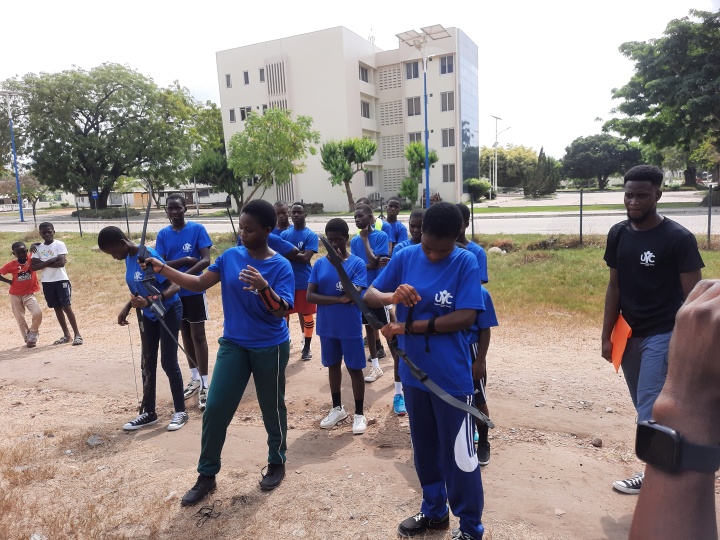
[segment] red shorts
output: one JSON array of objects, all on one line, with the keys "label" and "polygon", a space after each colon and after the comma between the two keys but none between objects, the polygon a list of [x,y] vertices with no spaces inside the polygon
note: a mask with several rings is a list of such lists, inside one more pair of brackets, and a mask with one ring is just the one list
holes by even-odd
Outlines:
[{"label": "red shorts", "polygon": [[287,314],[299,313],[305,315],[315,314],[317,308],[316,304],[308,303],[306,299],[307,290],[296,290],[295,292],[293,309],[289,310]]}]

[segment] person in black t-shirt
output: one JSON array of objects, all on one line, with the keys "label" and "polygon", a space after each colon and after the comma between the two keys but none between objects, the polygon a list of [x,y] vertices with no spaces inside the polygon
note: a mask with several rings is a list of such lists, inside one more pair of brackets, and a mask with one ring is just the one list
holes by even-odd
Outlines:
[{"label": "person in black t-shirt", "polygon": [[[664,384],[667,371],[667,353],[677,311],[701,277],[701,269],[704,265],[693,234],[677,223],[657,213],[657,203],[662,194],[663,172],[655,166],[641,165],[631,168],[624,177],[625,191],[624,201],[628,219],[613,226],[608,235],[604,258],[611,272],[606,294],[602,334],[602,355],[608,362],[612,361],[612,331],[620,313],[632,329],[622,360],[623,371],[637,414],[637,422],[652,419],[652,408]],[[634,494],[639,493],[643,479],[642,473],[628,479],[614,482],[613,487],[619,491]]]}]

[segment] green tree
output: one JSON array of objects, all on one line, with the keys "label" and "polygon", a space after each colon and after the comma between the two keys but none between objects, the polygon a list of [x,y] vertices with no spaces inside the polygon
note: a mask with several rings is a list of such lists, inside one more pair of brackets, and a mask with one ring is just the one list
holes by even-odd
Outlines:
[{"label": "green tree", "polygon": [[331,140],[322,145],[320,151],[322,168],[330,174],[329,180],[332,186],[344,185],[349,205],[349,212],[353,212],[355,205],[351,187],[351,181],[355,174],[361,171],[365,171],[364,164],[371,161],[377,150],[377,143],[366,137],[360,138],[351,138],[340,140]]},{"label": "green tree", "polygon": [[32,170],[49,187],[75,193],[99,189],[98,208],[105,208],[109,194],[118,178],[125,175],[167,179],[182,168],[186,162],[188,149],[187,126],[191,109],[187,92],[176,84],[171,88],[161,89],[152,80],[137,72],[121,65],[108,63],[90,70],[74,69],[52,74],[28,74],[21,78],[8,80],[1,85],[5,88],[21,92],[23,97],[16,125],[22,141],[22,153],[30,160]]},{"label": "green tree", "polygon": [[489,180],[485,178],[480,179],[476,178],[470,178],[463,181],[467,187],[473,201],[478,202],[483,197],[489,197],[491,189],[491,185]]},{"label": "green tree", "polygon": [[417,202],[419,194],[419,184],[416,179],[411,177],[407,177],[402,181],[400,190],[398,194],[399,196],[404,197],[410,201],[414,206]]},{"label": "green tree", "polygon": [[[35,227],[37,227],[36,209],[36,205],[40,198],[50,189],[31,174],[19,174],[21,197],[28,199],[32,206],[32,210]],[[14,175],[5,175],[0,178],[0,194],[5,194],[17,196],[17,192],[16,183]],[[22,205],[22,199],[17,203]]]},{"label": "green tree", "polygon": [[243,182],[237,179],[233,171],[228,164],[222,121],[221,111],[214,102],[208,101],[204,104],[197,104],[193,120],[191,135],[193,142],[192,158],[190,166],[187,172],[187,176],[200,183],[213,186],[219,190],[228,193],[235,200],[237,207],[241,208],[244,202],[244,187]]},{"label": "green tree", "polygon": [[551,157],[546,156],[544,152],[544,148],[541,148],[535,169],[528,172],[523,182],[523,190],[525,196],[537,197],[548,195],[555,192],[560,179],[560,173],[561,167],[558,161]]},{"label": "green tree", "polygon": [[[689,157],[693,146],[708,138],[711,145],[720,151],[720,91],[720,11],[715,13],[691,10],[689,16],[671,21],[666,28],[663,37],[645,42],[628,42],[620,45],[620,52],[635,63],[635,73],[626,85],[613,91],[613,97],[623,101],[612,113],[622,113],[625,117],[612,119],[605,124],[604,129],[629,137],[637,137],[643,144],[652,144],[657,148],[680,147]],[[694,185],[697,172],[690,160],[685,168],[685,181],[687,185]]]},{"label": "green tree", "polygon": [[309,154],[316,155],[316,150],[313,144],[319,143],[320,133],[311,129],[313,121],[309,116],[299,116],[293,121],[290,111],[271,108],[261,115],[252,113],[247,117],[244,130],[233,135],[229,143],[228,165],[238,179],[258,178],[244,202],[251,200],[260,187],[263,193],[275,182],[278,186],[290,182],[293,174],[298,174],[304,171],[306,167],[303,161]]},{"label": "green tree", "polygon": [[566,149],[566,153],[563,159],[564,170],[566,177],[586,180],[597,179],[599,189],[602,190],[606,188],[610,175],[620,174],[641,161],[642,157],[639,145],[630,143],[621,138],[606,134],[599,134],[586,137],[580,137],[574,140]]}]

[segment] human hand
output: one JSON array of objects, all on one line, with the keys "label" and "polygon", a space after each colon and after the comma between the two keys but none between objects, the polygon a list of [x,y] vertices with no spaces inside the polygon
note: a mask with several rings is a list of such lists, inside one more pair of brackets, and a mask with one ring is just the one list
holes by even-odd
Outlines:
[{"label": "human hand", "polygon": [[344,304],[349,303],[352,301],[350,297],[349,297],[347,293],[344,294],[336,298],[338,303],[342,303]]},{"label": "human hand", "polygon": [[130,304],[132,308],[138,309],[142,309],[146,308],[150,306],[150,302],[146,297],[141,296],[137,295],[131,295],[130,300]]},{"label": "human hand", "polygon": [[117,321],[120,326],[125,326],[129,324],[129,322],[127,319],[129,315],[129,307],[127,307],[122,309],[118,316]]},{"label": "human hand", "polygon": [[472,374],[473,380],[480,380],[486,376],[486,358],[477,358],[472,365]]},{"label": "human hand", "polygon": [[612,362],[612,353],[613,345],[611,339],[607,338],[603,338],[601,346],[601,354],[604,359],[609,362]]},{"label": "human hand", "polygon": [[693,443],[706,444],[717,444],[720,437],[720,415],[714,414],[720,406],[720,359],[717,354],[720,349],[720,280],[705,280],[698,283],[676,315],[675,327],[668,351],[668,372],[665,384],[653,410],[653,418],[662,421],[692,438]]},{"label": "human hand", "polygon": [[389,262],[390,258],[388,257],[381,257],[380,256],[378,268],[384,268]]},{"label": "human hand", "polygon": [[193,266],[198,263],[199,259],[196,258],[191,256],[187,256],[186,258],[185,256],[185,266]]},{"label": "human hand", "polygon": [[254,290],[263,289],[269,285],[260,272],[252,266],[249,265],[239,273],[239,279],[248,285],[247,287],[243,287],[244,290]]},{"label": "human hand", "polygon": [[143,262],[138,258],[138,262],[142,270],[146,270],[149,264],[154,273],[160,273],[165,264],[153,257],[146,257]]},{"label": "human hand", "polygon": [[372,229],[370,225],[359,230],[359,234],[362,239],[364,240],[368,239],[370,233]]},{"label": "human hand", "polygon": [[381,328],[380,331],[385,338],[390,342],[394,339],[394,336],[398,335],[405,334],[405,329],[404,325],[398,322],[391,322]]},{"label": "human hand", "polygon": [[401,284],[392,295],[392,304],[402,304],[408,307],[411,307],[418,303],[421,299],[420,295],[417,292],[411,285],[405,284]]}]

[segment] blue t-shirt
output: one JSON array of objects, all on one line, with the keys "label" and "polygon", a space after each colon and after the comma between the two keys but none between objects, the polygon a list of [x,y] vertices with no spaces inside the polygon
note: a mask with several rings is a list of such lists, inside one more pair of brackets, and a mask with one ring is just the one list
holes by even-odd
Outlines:
[{"label": "blue t-shirt", "polygon": [[[317,253],[319,248],[317,234],[307,227],[298,230],[294,226],[282,232],[281,237],[284,240],[294,245],[300,251],[310,251]],[[295,277],[295,290],[306,290],[311,270],[311,264],[293,261],[290,261],[292,266]]]},{"label": "blue t-shirt", "polygon": [[[362,337],[362,317],[359,308],[353,303],[341,303],[328,305],[317,304],[317,335],[324,337],[339,339],[357,338]],[[322,257],[313,265],[309,281],[317,285],[317,293],[326,296],[342,296],[345,292],[336,269],[326,257]],[[367,288],[367,273],[365,263],[357,256],[350,254],[348,259],[343,262],[343,267],[355,286]]]},{"label": "blue t-shirt", "polygon": [[282,229],[276,228],[270,233],[276,235],[276,236],[280,236],[282,232],[283,232],[288,229]]},{"label": "blue t-shirt", "polygon": [[[193,257],[199,260],[203,257],[199,251],[203,248],[208,248],[212,246],[212,242],[204,226],[198,223],[188,221],[182,229],[178,231],[174,230],[172,226],[167,226],[159,231],[156,240],[155,250],[166,260],[177,260],[188,256]],[[179,294],[180,297],[203,294],[181,288]],[[176,269],[184,273],[190,268],[189,264]]]},{"label": "blue t-shirt", "polygon": [[294,278],[289,261],[277,253],[268,259],[260,260],[252,258],[245,247],[228,248],[207,270],[220,274],[221,294],[224,316],[224,326],[223,337],[238,345],[249,348],[260,348],[278,345],[289,340],[288,328],[284,318],[278,318],[271,314],[256,291],[243,289],[248,285],[239,279],[239,273],[249,265],[258,270],[276,293],[292,307],[294,299]]},{"label": "blue t-shirt", "polygon": [[[421,245],[415,245],[404,249],[392,257],[388,265],[372,285],[381,292],[393,292],[400,284],[411,284],[422,298],[414,307],[413,320],[424,320],[445,315],[461,309],[470,309],[480,311],[485,309],[481,292],[479,270],[476,257],[464,249],[456,248],[447,257],[433,264],[425,255]],[[426,353],[424,336],[417,334],[397,335],[399,347],[404,349],[410,358],[440,386],[450,394],[459,395],[470,395],[473,391],[470,354],[465,330],[435,334],[429,337],[430,353]],[[426,390],[425,386],[412,376],[406,364],[401,362],[398,370],[403,384]],[[397,317],[399,321],[407,321],[409,308],[401,304],[397,304]]]},{"label": "blue t-shirt", "polygon": [[[137,260],[138,256],[136,255],[128,255],[125,260],[126,268],[125,280],[131,293],[146,297],[150,294],[145,285],[141,282],[145,276],[145,272],[140,266]],[[169,287],[171,283],[164,277],[155,272],[155,287],[162,292]],[[162,302],[167,311],[175,302],[179,301],[178,295],[174,294]],[[150,307],[142,309],[144,316],[151,320],[158,320]],[[164,263],[164,259],[159,255],[155,249],[148,247],[149,255]]]},{"label": "blue t-shirt", "polygon": [[479,245],[472,241],[471,240],[465,248],[472,253],[475,254],[477,258],[481,276],[481,282],[486,283],[490,280],[488,279],[487,260],[487,256],[485,250]]},{"label": "blue t-shirt", "polygon": [[491,296],[485,287],[481,286],[482,293],[486,311],[478,312],[476,319],[468,332],[468,342],[471,344],[478,342],[478,330],[483,329],[497,327],[498,323],[494,306]]},{"label": "blue t-shirt", "polygon": [[412,245],[416,245],[420,244],[415,244],[411,238],[409,238],[395,245],[393,249],[393,255],[394,255],[400,250]]},{"label": "blue t-shirt", "polygon": [[[384,232],[373,229],[368,238],[371,249],[376,257],[389,256],[388,236]],[[368,258],[362,238],[359,234],[351,239],[351,253],[357,256],[363,260],[367,268]],[[368,283],[372,283],[377,276],[381,273],[382,268],[377,268],[373,269],[367,269],[367,277]]]},{"label": "blue t-shirt", "polygon": [[[288,242],[281,239],[280,236],[271,233],[268,237],[267,241],[268,247],[281,255],[286,256],[295,249],[294,245]],[[240,236],[238,236],[237,243],[237,247],[241,247],[243,245]]]},{"label": "blue t-shirt", "polygon": [[393,222],[386,221],[383,223],[387,224],[387,229],[384,225],[382,230],[388,234],[389,242],[396,244],[403,241],[408,239],[408,233],[407,229],[405,225],[399,221]]}]

